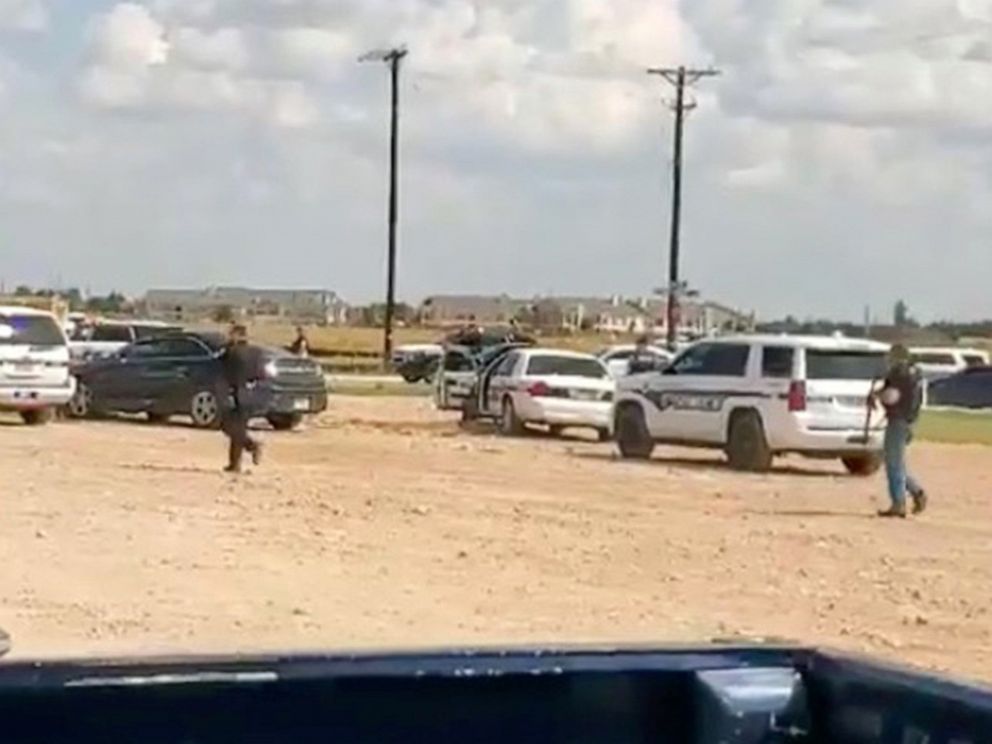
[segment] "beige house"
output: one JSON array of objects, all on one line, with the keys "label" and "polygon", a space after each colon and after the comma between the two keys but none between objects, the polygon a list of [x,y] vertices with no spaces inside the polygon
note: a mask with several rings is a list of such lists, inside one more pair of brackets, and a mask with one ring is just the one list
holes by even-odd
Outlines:
[{"label": "beige house", "polygon": [[338,325],[347,323],[348,307],[334,292],[326,290],[299,290],[257,289],[234,287],[213,287],[200,290],[149,290],[144,299],[145,310],[149,317],[175,322],[194,322],[213,319],[228,313],[235,317],[263,320],[268,319],[324,325]]}]

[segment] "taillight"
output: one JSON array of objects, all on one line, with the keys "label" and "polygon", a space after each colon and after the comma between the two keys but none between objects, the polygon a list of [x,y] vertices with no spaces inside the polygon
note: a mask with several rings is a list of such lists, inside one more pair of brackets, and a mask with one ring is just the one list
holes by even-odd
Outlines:
[{"label": "taillight", "polygon": [[527,393],[533,397],[548,397],[552,395],[552,388],[544,382],[537,382],[530,385],[527,389]]},{"label": "taillight", "polygon": [[807,406],[807,394],[805,382],[799,381],[793,381],[790,385],[788,396],[788,408],[789,412],[801,412],[806,410]]}]

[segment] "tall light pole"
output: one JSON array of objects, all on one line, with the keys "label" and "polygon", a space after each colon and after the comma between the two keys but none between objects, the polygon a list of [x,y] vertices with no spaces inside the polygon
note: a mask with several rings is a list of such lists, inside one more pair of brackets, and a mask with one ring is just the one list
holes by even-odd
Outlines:
[{"label": "tall light pole", "polygon": [[383,348],[384,364],[388,364],[391,358],[393,345],[393,323],[395,310],[398,204],[398,155],[399,133],[399,83],[401,63],[409,52],[404,46],[389,49],[372,51],[360,57],[359,62],[385,62],[390,69],[391,85],[390,171],[390,180],[388,218],[388,253],[387,286],[384,340]]},{"label": "tall light pole", "polygon": [[680,282],[680,248],[682,188],[683,145],[684,113],[696,107],[694,102],[686,102],[685,89],[703,78],[719,75],[718,71],[713,69],[699,70],[681,66],[677,68],[650,68],[648,74],[661,76],[676,89],[676,100],[672,107],[675,112],[673,180],[670,244],[668,302],[667,313],[667,342],[670,349],[674,350],[677,342],[677,328],[680,319],[679,294],[682,288]]}]

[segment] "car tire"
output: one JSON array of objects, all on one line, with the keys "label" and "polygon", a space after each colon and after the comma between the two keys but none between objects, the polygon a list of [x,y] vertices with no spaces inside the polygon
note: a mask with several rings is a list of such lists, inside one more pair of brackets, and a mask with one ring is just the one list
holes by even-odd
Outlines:
[{"label": "car tire", "polygon": [[419,383],[423,376],[417,374],[411,373],[402,373],[401,376],[404,381],[409,384],[414,384]]},{"label": "car tire", "polygon": [[742,411],[734,414],[730,421],[726,453],[731,467],[735,470],[750,472],[767,472],[772,466],[773,454],[768,444],[760,416],[754,411]]},{"label": "car tire", "polygon": [[561,437],[564,432],[566,427],[558,425],[550,425],[548,431],[549,431],[549,435],[556,438]]},{"label": "car tire", "polygon": [[189,412],[195,427],[203,429],[214,429],[219,428],[221,420],[220,405],[216,393],[211,390],[200,390],[193,395],[190,401]]},{"label": "car tire", "polygon": [[474,387],[472,391],[462,402],[460,411],[461,415],[460,423],[466,425],[471,423],[479,418],[479,412],[478,395],[477,391]]},{"label": "car tire", "polygon": [[49,408],[44,409],[21,411],[21,415],[22,421],[29,426],[43,426],[54,420],[54,410]]},{"label": "car tire", "polygon": [[303,420],[303,416],[299,414],[269,414],[266,418],[271,427],[277,431],[292,431],[302,424]]},{"label": "car tire", "polygon": [[518,416],[512,401],[510,398],[505,398],[502,405],[499,427],[500,433],[506,436],[519,436],[524,433],[524,423]]},{"label": "car tire", "polygon": [[71,418],[78,419],[90,418],[94,415],[92,390],[84,383],[78,382],[74,395],[65,408]]},{"label": "car tire", "polygon": [[163,425],[169,422],[170,415],[156,412],[148,412],[147,415],[148,422],[154,425]]},{"label": "car tire", "polygon": [[881,456],[877,454],[868,454],[870,455],[857,456],[842,458],[842,461],[849,474],[861,477],[868,477],[873,475],[879,471],[883,464],[883,460]]},{"label": "car tire", "polygon": [[615,427],[617,434],[616,438],[621,456],[626,459],[646,460],[650,458],[655,448],[655,443],[648,429],[644,414],[640,407],[635,405],[627,405],[618,410],[616,416]]}]

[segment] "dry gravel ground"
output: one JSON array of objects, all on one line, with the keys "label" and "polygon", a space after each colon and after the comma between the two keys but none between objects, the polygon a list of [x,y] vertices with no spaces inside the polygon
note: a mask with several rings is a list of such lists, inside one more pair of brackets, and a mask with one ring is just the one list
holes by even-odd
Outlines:
[{"label": "dry gravel ground", "polygon": [[837,465],[794,460],[770,476],[729,473],[712,454],[665,449],[649,464],[615,461],[610,446],[540,437],[512,440],[463,432],[420,399],[334,398],[332,412],[300,433],[268,435],[268,460],[260,471],[236,480],[220,472],[225,446],[220,434],[135,423],[62,424],[40,429],[0,425],[3,517],[0,521],[0,623],[13,634],[16,656],[31,656],[553,642],[700,640],[743,634],[801,639],[992,680],[992,451],[981,447],[920,445],[911,452],[914,465],[933,493],[933,510],[925,518],[898,524],[869,518],[882,499],[883,482],[842,476]]}]

